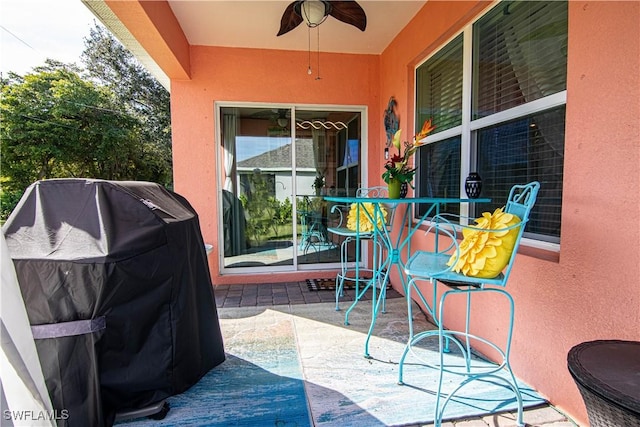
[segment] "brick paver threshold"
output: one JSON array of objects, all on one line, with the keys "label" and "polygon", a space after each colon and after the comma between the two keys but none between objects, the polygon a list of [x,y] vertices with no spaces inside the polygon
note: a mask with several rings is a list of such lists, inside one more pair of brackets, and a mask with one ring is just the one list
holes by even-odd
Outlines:
[{"label": "brick paver threshold", "polygon": [[[335,292],[331,290],[310,291],[306,281],[295,282],[271,284],[215,285],[214,289],[217,306],[224,307],[269,306],[274,305],[305,304],[329,302],[335,301]],[[344,290],[344,295],[339,301],[353,301],[355,290]],[[402,297],[397,291],[390,289],[386,292],[388,298]],[[370,299],[370,292],[361,299],[365,300]]]}]

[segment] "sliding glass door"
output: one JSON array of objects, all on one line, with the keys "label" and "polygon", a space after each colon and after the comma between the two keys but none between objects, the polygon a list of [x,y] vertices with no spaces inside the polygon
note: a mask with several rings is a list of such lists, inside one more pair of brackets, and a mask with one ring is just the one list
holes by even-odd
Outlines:
[{"label": "sliding glass door", "polygon": [[223,106],[219,107],[220,139],[219,163],[221,171],[220,186],[220,244],[223,271],[239,272],[243,269],[277,271],[287,271],[326,267],[334,269],[339,261],[339,241],[326,230],[339,217],[322,197],[327,194],[354,194],[361,181],[360,159],[362,150],[362,112],[288,107],[256,107],[244,106]]}]

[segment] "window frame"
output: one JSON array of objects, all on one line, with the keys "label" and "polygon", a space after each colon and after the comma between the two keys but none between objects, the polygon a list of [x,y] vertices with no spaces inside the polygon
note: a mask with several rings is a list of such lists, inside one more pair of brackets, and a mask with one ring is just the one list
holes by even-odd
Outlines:
[{"label": "window frame", "polygon": [[[418,69],[462,34],[463,38],[462,77],[462,119],[460,125],[429,135],[422,141],[426,144],[431,144],[459,136],[461,141],[460,184],[459,195],[465,194],[464,185],[465,178],[472,171],[471,167],[477,160],[474,150],[478,130],[482,129],[559,107],[566,106],[567,100],[567,89],[536,100],[476,119],[472,118],[473,53],[474,44],[473,35],[474,24],[482,18],[501,2],[493,3],[483,10],[461,29],[453,34],[414,66],[413,74],[414,112],[418,112]],[[560,252],[560,242],[556,243],[523,236],[521,246],[555,252]],[[460,207],[460,216],[470,216],[470,204],[464,202]],[[421,126],[415,119],[418,114],[414,114],[416,134]],[[416,182],[416,191],[419,195],[421,182]],[[415,218],[418,210],[414,210]]]},{"label": "window frame", "polygon": [[[237,101],[213,101],[213,117],[215,133],[214,155],[216,164],[216,176],[217,223],[218,230],[223,230],[225,226],[222,213],[223,205],[223,192],[225,179],[224,156],[224,135],[222,114],[225,109],[255,109],[270,110],[287,109],[291,111],[290,123],[296,122],[296,118],[304,117],[300,112],[318,112],[357,113],[359,120],[356,127],[360,140],[360,150],[358,166],[358,184],[366,188],[369,177],[369,167],[367,162],[362,160],[368,158],[370,150],[368,125],[369,121],[369,107],[365,105],[345,104],[308,104],[298,103],[292,104]],[[292,264],[282,265],[247,266],[233,267],[226,265],[225,255],[224,234],[220,231],[217,241],[220,248],[218,255],[219,267],[218,273],[222,275],[235,275],[269,273],[277,272],[282,273],[298,273],[312,270],[316,271],[333,270],[340,267],[339,262],[302,263],[298,261],[298,257],[294,257]],[[299,192],[296,171],[296,150],[292,150],[292,175],[293,179],[291,186],[296,197],[305,195]],[[300,210],[296,201],[292,208],[292,219],[293,234],[299,235],[300,225],[295,219],[299,217]],[[362,249],[363,253],[360,262],[362,266],[366,266],[368,258],[368,248],[365,244]],[[291,136],[292,141],[298,140],[298,135],[294,127]],[[270,173],[274,169],[266,168],[259,168],[263,171]],[[237,180],[237,170],[232,173]],[[355,265],[355,261],[349,261],[350,266]],[[301,251],[297,251],[297,255],[304,255]]]}]

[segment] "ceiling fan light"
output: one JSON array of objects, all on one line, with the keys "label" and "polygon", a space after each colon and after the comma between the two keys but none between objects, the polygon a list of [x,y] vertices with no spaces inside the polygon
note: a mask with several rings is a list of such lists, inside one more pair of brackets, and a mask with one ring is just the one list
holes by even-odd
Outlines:
[{"label": "ceiling fan light", "polygon": [[326,8],[324,1],[318,0],[306,0],[302,2],[300,10],[303,19],[307,25],[311,28],[315,27],[321,24],[326,18],[328,14]]},{"label": "ceiling fan light", "polygon": [[277,123],[279,127],[284,128],[286,127],[288,123],[288,119],[287,119],[283,117],[279,117],[277,120]]}]

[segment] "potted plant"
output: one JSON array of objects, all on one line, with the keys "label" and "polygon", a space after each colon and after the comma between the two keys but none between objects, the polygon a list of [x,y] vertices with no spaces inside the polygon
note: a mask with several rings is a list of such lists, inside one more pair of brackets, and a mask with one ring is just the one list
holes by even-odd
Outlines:
[{"label": "potted plant", "polygon": [[[410,185],[412,189],[414,187],[412,182],[415,175],[416,168],[410,164],[411,158],[418,148],[425,144],[421,141],[435,128],[432,124],[432,119],[425,121],[420,132],[413,137],[413,142],[405,141],[403,145],[400,141],[401,129],[397,130],[392,140],[392,145],[397,148],[398,153],[391,156],[384,165],[385,170],[381,177],[388,186],[388,198],[399,198],[402,184]],[[404,144],[404,153],[401,151]]]},{"label": "potted plant", "polygon": [[322,188],[324,188],[325,184],[325,177],[322,175],[317,175],[314,180],[312,186],[315,190],[315,192],[317,196],[321,195]]}]

